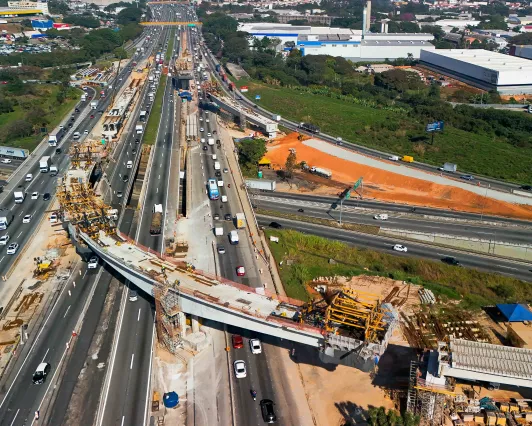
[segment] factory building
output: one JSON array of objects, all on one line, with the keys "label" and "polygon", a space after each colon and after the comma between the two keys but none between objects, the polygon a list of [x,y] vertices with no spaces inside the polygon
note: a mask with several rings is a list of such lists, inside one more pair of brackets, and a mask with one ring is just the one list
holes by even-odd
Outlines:
[{"label": "factory building", "polygon": [[427,50],[422,49],[420,58],[421,64],[428,68],[445,75],[450,76],[473,86],[486,90],[496,90],[503,95],[532,94],[532,61],[517,57],[502,54],[485,50],[475,49],[468,50],[456,49]]},{"label": "factory building", "polygon": [[421,49],[434,50],[435,48],[429,41],[433,40],[433,35],[420,33],[413,34],[397,33],[366,33],[366,31],[341,28],[302,26],[295,26],[287,24],[257,23],[241,23],[238,29],[260,39],[266,37],[280,39],[281,43],[277,48],[282,51],[288,52],[293,48],[286,45],[287,41],[293,43],[296,48],[300,49],[303,55],[321,55],[340,56],[355,62],[368,60],[373,61],[381,61],[388,59],[408,58],[409,53],[418,60]]}]

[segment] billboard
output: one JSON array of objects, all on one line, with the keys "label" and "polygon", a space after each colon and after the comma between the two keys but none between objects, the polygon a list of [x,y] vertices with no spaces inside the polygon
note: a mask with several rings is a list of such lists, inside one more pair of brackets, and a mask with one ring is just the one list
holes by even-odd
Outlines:
[{"label": "billboard", "polygon": [[426,132],[444,131],[444,121],[435,121],[437,122],[433,122],[426,125]]},{"label": "billboard", "polygon": [[241,86],[240,89],[240,91],[244,93],[244,92],[248,92],[249,89],[248,86]]}]

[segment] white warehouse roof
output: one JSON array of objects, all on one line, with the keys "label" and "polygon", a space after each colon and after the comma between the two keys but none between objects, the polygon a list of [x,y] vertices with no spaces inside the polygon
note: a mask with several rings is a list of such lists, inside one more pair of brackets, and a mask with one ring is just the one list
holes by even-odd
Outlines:
[{"label": "white warehouse roof", "polygon": [[480,49],[439,49],[431,51],[422,50],[420,56],[421,62],[429,67],[468,83],[487,90],[495,89],[504,94],[513,94],[532,93],[532,61],[526,59]]}]

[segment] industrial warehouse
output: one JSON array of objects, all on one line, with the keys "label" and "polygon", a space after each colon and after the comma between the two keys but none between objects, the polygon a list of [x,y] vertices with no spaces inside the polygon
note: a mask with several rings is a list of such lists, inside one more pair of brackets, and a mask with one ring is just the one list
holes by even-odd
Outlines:
[{"label": "industrial warehouse", "polygon": [[504,95],[519,95],[532,93],[532,61],[522,58],[502,54],[485,50],[446,49],[434,50],[422,49],[420,57],[421,64],[430,69],[459,80],[463,82],[487,91],[495,90]]}]

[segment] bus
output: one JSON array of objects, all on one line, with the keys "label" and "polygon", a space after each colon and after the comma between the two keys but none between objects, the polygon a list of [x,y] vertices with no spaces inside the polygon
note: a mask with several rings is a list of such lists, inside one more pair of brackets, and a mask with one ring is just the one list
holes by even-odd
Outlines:
[{"label": "bus", "polygon": [[217,183],[215,179],[209,179],[208,182],[208,193],[209,197],[211,200],[215,200],[219,199],[219,192]]}]

